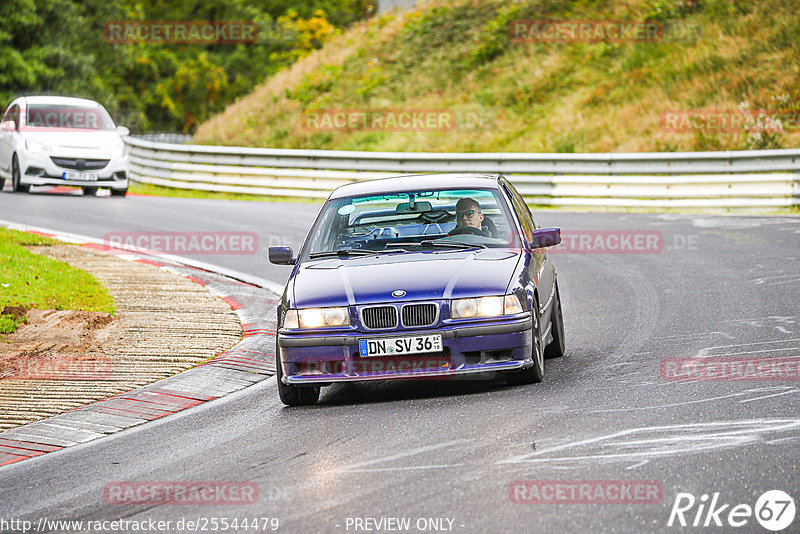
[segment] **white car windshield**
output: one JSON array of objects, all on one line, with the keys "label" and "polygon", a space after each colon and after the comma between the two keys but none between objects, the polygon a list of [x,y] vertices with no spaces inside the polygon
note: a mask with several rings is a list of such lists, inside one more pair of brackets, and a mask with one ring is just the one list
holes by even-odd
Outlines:
[{"label": "white car windshield", "polygon": [[32,128],[95,130],[109,131],[116,129],[113,121],[104,108],[97,106],[58,105],[50,104],[29,104],[26,109],[25,126]]},{"label": "white car windshield", "polygon": [[496,190],[465,190],[441,189],[333,199],[327,203],[314,228],[305,255],[312,258],[328,254],[387,252],[433,248],[472,248],[512,246],[516,236],[507,207]]}]

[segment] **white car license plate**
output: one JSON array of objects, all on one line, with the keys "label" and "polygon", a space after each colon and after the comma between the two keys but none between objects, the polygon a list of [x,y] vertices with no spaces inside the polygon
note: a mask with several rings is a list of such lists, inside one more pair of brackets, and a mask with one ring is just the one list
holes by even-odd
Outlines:
[{"label": "white car license plate", "polygon": [[408,336],[393,338],[383,338],[363,339],[359,340],[360,357],[372,357],[394,355],[416,354],[442,351],[442,338],[441,334],[429,334],[431,335]]},{"label": "white car license plate", "polygon": [[85,181],[98,181],[98,173],[88,172],[64,172],[62,175],[62,179],[68,180]]}]

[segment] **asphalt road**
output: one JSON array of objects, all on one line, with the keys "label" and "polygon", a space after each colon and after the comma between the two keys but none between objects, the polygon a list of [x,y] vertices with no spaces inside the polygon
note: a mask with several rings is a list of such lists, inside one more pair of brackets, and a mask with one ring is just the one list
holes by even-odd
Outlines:
[{"label": "asphalt road", "polygon": [[[800,389],[794,381],[775,376],[760,380],[670,381],[662,376],[662,361],[672,358],[711,357],[754,358],[800,357],[800,217],[744,217],[641,214],[594,214],[546,211],[535,214],[539,224],[597,238],[595,232],[660,232],[660,247],[647,253],[589,253],[585,250],[552,255],[559,270],[567,341],[567,356],[547,362],[543,384],[508,388],[501,380],[338,385],[324,390],[319,406],[287,409],[280,404],[273,379],[216,401],[104,439],[0,468],[0,520],[82,520],[173,521],[164,531],[179,531],[177,521],[199,519],[212,533],[213,518],[278,518],[282,532],[343,532],[388,531],[381,518],[409,518],[409,531],[498,532],[769,532],[752,516],[738,529],[728,524],[730,510],[740,503],[753,507],[764,491],[781,489],[797,500],[800,495]],[[283,283],[289,270],[269,265],[263,258],[270,242],[300,245],[319,205],[132,197],[119,199],[42,194],[24,195],[0,194],[0,219],[100,237],[111,231],[256,231],[262,249],[258,254],[198,256],[202,260]],[[126,481],[221,481],[257,483],[260,495],[255,505],[114,505],[103,500],[106,484]],[[532,490],[509,493],[510,484],[519,481],[648,481],[661,489],[655,502],[573,504],[565,492],[552,504],[515,503],[510,497],[533,500]],[[678,493],[691,493],[698,502],[683,515],[691,526],[704,494],[709,496],[697,527],[667,526]],[[719,516],[723,528],[705,515],[715,492],[718,506],[729,505]],[[800,531],[800,516],[785,531]]]}]

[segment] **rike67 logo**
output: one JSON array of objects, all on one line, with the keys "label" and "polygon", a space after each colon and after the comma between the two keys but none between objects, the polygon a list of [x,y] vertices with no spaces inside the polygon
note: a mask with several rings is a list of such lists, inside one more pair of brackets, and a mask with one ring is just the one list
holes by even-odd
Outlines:
[{"label": "rike67 logo", "polygon": [[[672,507],[667,526],[717,527],[736,528],[750,525],[753,517],[765,529],[775,532],[786,530],[793,523],[796,512],[796,506],[793,498],[782,490],[771,490],[764,493],[757,499],[754,508],[747,504],[738,504],[722,503],[718,491],[710,495],[704,494],[698,499],[690,493],[678,493]],[[747,531],[753,531],[752,525]]]}]

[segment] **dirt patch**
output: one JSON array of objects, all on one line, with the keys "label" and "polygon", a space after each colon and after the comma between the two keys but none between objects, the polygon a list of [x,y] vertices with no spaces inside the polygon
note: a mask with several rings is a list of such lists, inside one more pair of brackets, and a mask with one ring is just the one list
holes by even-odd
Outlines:
[{"label": "dirt patch", "polygon": [[53,379],[94,380],[106,378],[111,374],[111,362],[108,357],[92,354],[105,342],[118,334],[116,321],[109,313],[65,310],[42,310],[34,309],[27,312],[27,323],[15,332],[4,337],[0,346],[0,379]]},{"label": "dirt patch", "polygon": [[0,314],[5,315],[11,315],[16,320],[23,318],[29,310],[29,308],[22,306],[5,306]]}]

